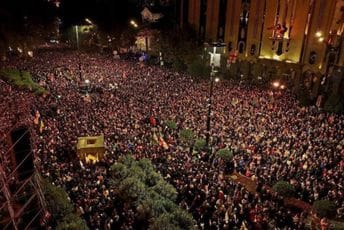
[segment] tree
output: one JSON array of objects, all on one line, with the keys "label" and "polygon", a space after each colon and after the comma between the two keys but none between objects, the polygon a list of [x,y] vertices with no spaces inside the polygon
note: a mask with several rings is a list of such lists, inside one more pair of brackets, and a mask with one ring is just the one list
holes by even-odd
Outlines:
[{"label": "tree", "polygon": [[177,129],[177,125],[175,121],[171,120],[167,120],[166,122],[165,120],[165,124],[169,129],[173,130]]},{"label": "tree", "polygon": [[120,197],[126,202],[137,202],[141,200],[145,195],[145,185],[137,178],[133,177],[129,177],[120,182],[117,192]]},{"label": "tree", "polygon": [[313,208],[316,212],[321,218],[325,217],[328,218],[334,218],[336,214],[336,206],[334,202],[327,200],[318,200],[313,203]]},{"label": "tree", "polygon": [[162,230],[160,229],[167,230],[174,230],[183,229],[190,230],[195,229],[194,223],[193,219],[191,215],[185,211],[181,209],[177,209],[172,212],[173,213],[163,214],[154,220],[154,221],[149,227],[149,229],[154,230]]},{"label": "tree", "polygon": [[169,199],[169,200],[176,201],[177,196],[177,192],[175,188],[170,184],[163,180],[160,180],[156,185],[152,187],[152,191],[153,190],[162,196]]},{"label": "tree", "polygon": [[42,185],[45,198],[46,198],[47,204],[48,209],[52,215],[53,219],[56,220],[62,219],[63,217],[73,213],[74,208],[70,202],[68,195],[65,190],[59,187],[55,186],[51,184],[48,181],[44,180],[43,181]]},{"label": "tree", "polygon": [[339,113],[344,112],[344,107],[342,97],[338,94],[336,94],[332,93],[326,101],[324,105],[324,110],[328,112]]},{"label": "tree", "polygon": [[206,140],[200,138],[196,140],[194,146],[194,147],[196,151],[200,151],[204,150],[204,149],[206,146]]},{"label": "tree", "polygon": [[218,157],[226,162],[228,162],[232,160],[233,158],[233,151],[227,148],[222,148],[224,149],[221,149],[216,153],[217,157]]},{"label": "tree", "polygon": [[74,214],[68,214],[68,215],[64,217],[61,221],[58,221],[57,225],[56,230],[88,230],[88,228],[84,220],[83,220],[78,216]]},{"label": "tree", "polygon": [[65,190],[59,187],[53,185],[46,180],[42,179],[41,182],[42,187],[46,202],[47,202],[47,207],[52,216],[54,226],[56,223],[56,229],[61,230],[59,229],[72,230],[89,230],[84,220],[78,216],[74,212],[74,208],[69,199],[68,195]]},{"label": "tree", "polygon": [[210,66],[207,66],[202,59],[198,56],[188,65],[188,66],[187,70],[189,74],[197,78],[206,79],[204,78],[209,78],[211,70],[210,71]]},{"label": "tree", "polygon": [[[118,196],[122,201],[131,206],[136,207],[137,214],[137,219],[143,228],[148,228],[149,223],[159,223],[164,218],[159,218],[163,215],[168,215],[172,218],[173,222],[171,226],[175,226],[179,227],[170,229],[192,229],[188,227],[193,225],[194,222],[191,216],[174,203],[177,197],[177,192],[175,188],[164,180],[162,176],[154,170],[154,168],[150,160],[146,159],[135,160],[129,155],[121,157],[118,162],[111,166],[110,170],[112,177],[112,185]],[[162,226],[158,225],[153,225],[156,226]]]},{"label": "tree", "polygon": [[21,71],[16,69],[1,69],[0,72],[0,78],[4,79],[19,88],[23,89],[27,89],[34,92],[38,95],[43,95],[41,94],[47,93],[47,90],[35,82],[33,80],[30,73],[25,71]]},{"label": "tree", "polygon": [[190,144],[194,139],[194,134],[192,130],[190,129],[182,129],[179,133],[179,137],[181,140],[182,141],[186,143],[186,144]]},{"label": "tree", "polygon": [[274,184],[273,189],[275,191],[280,195],[284,197],[289,197],[293,196],[295,192],[295,188],[292,185],[285,181],[278,181],[278,182]]}]

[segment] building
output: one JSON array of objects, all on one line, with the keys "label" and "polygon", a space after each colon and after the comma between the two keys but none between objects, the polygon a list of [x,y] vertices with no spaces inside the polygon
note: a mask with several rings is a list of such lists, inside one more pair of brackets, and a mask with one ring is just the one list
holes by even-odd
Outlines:
[{"label": "building", "polygon": [[333,66],[342,67],[344,63],[344,0],[179,0],[177,6],[180,26],[190,25],[196,32],[202,41],[222,41],[226,43],[228,52],[237,51],[239,60],[248,60],[267,59],[302,64],[302,73],[309,72],[324,75],[330,71]]}]

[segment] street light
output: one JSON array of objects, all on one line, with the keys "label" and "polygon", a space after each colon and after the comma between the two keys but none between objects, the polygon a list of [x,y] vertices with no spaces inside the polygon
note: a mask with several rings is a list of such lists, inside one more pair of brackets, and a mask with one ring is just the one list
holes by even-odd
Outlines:
[{"label": "street light", "polygon": [[277,81],[276,81],[272,83],[273,87],[278,88],[280,85],[281,84]]},{"label": "street light", "polygon": [[320,37],[322,37],[322,32],[321,31],[317,31],[315,34],[315,36],[319,38]]},{"label": "street light", "polygon": [[77,24],[75,27],[75,31],[76,41],[77,48],[79,51],[79,29]]},{"label": "street light", "polygon": [[133,20],[132,21],[131,19],[130,24],[136,28],[138,28],[138,24]]},{"label": "street light", "polygon": [[93,25],[93,23],[90,19],[86,18],[85,17],[85,21],[90,24]]},{"label": "street light", "polygon": [[[214,42],[211,47],[213,52],[209,52],[210,56],[210,64],[211,68],[210,79],[210,91],[208,101],[208,103],[207,124],[206,143],[208,147],[209,145],[210,136],[211,122],[212,109],[213,95],[214,81],[214,77],[217,71],[216,68],[220,67],[221,65],[221,54],[223,54],[224,49],[226,46],[224,43]],[[219,82],[220,78],[216,77],[214,82]]]}]

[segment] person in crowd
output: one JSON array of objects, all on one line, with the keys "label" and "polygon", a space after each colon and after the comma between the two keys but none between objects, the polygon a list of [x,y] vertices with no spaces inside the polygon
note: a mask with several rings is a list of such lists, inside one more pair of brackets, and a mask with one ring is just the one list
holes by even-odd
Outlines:
[{"label": "person in crowd", "polygon": [[[284,206],[280,196],[270,193],[266,187],[280,180],[288,181],[295,186],[298,198],[310,203],[320,199],[329,199],[336,203],[339,215],[343,216],[344,198],[344,115],[327,114],[314,107],[300,107],[294,97],[287,91],[277,94],[268,89],[236,84],[230,81],[217,82],[214,86],[213,111],[211,119],[211,145],[214,152],[225,147],[230,147],[235,153],[234,160],[227,167],[220,164],[217,158],[202,152],[198,155],[192,155],[188,149],[180,148],[181,144],[178,137],[178,131],[183,128],[192,129],[197,136],[205,140],[209,81],[196,82],[186,74],[156,67],[141,65],[135,62],[119,60],[99,54],[78,54],[73,51],[45,51],[26,61],[12,60],[5,63],[7,68],[16,68],[29,71],[36,81],[49,90],[47,97],[36,96],[28,91],[19,90],[0,80],[1,137],[5,137],[13,125],[19,120],[25,120],[34,127],[34,150],[37,154],[41,173],[56,185],[66,189],[75,207],[91,229],[131,229],[135,220],[135,211],[124,205],[114,192],[109,182],[109,168],[120,156],[130,153],[137,159],[150,158],[156,168],[178,191],[177,203],[192,214],[199,229],[303,229],[305,216],[303,212],[294,213]],[[77,137],[105,134],[107,155],[97,164],[81,164],[75,153]],[[233,170],[257,181],[259,185],[256,194],[251,194],[242,186],[228,179],[224,174]],[[177,130],[170,130],[163,125],[165,120],[174,120],[177,124]],[[33,122],[38,115],[44,123],[41,133]],[[162,146],[153,142],[154,133],[167,143]],[[321,219],[321,229],[328,229],[328,219]],[[86,79],[88,83],[87,100],[82,89]]]}]

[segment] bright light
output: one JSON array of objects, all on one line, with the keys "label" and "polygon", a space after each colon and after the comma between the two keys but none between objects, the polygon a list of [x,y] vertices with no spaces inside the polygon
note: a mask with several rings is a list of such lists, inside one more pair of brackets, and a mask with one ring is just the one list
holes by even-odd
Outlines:
[{"label": "bright light", "polygon": [[276,55],[275,53],[272,58],[275,60],[279,60],[278,61],[280,60],[280,56]]},{"label": "bright light", "polygon": [[221,80],[218,78],[219,77],[215,78],[215,82],[219,82]]},{"label": "bright light", "polygon": [[285,89],[287,87],[285,85],[281,85],[280,87],[281,89]]},{"label": "bright light", "polygon": [[132,21],[131,19],[130,24],[136,28],[138,27],[138,25],[133,19]]},{"label": "bright light", "polygon": [[272,85],[276,88],[277,88],[281,85],[280,84],[277,80],[276,82],[273,82]]},{"label": "bright light", "polygon": [[22,53],[24,51],[22,49],[18,47],[17,49],[19,53]]},{"label": "bright light", "polygon": [[316,37],[320,38],[322,36],[322,32],[321,31],[317,31],[315,34]]},{"label": "bright light", "polygon": [[90,82],[90,80],[86,79],[85,82],[87,84],[91,83]]},{"label": "bright light", "polygon": [[27,53],[29,57],[33,57],[33,51],[28,51]]},{"label": "bright light", "polygon": [[90,19],[86,18],[85,17],[85,21],[90,24],[94,24],[93,23]]},{"label": "bright light", "polygon": [[319,37],[318,42],[323,42],[324,41],[324,37]]}]

